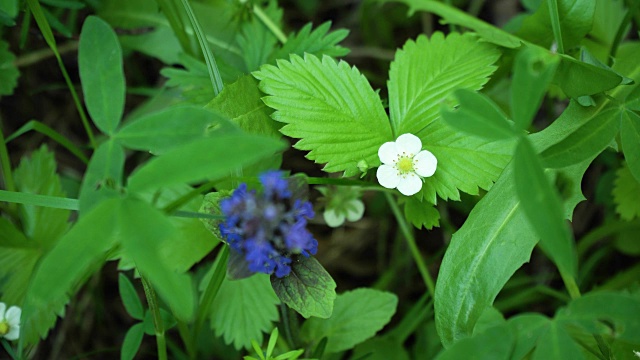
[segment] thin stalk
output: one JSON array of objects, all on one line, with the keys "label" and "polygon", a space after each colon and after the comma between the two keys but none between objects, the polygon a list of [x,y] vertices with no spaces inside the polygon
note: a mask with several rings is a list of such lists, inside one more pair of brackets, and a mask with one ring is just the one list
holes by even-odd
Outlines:
[{"label": "thin stalk", "polygon": [[406,240],[412,255],[424,282],[431,296],[433,297],[435,293],[435,289],[434,282],[428,270],[416,244],[416,242],[412,232],[392,195],[388,193],[384,193],[401,230]]},{"label": "thin stalk", "polygon": [[193,11],[188,1],[189,0],[182,0],[183,6],[188,16],[198,41],[206,62],[215,97],[222,91],[224,85],[214,57],[209,47],[207,40]]},{"label": "thin stalk", "polygon": [[9,355],[12,359],[19,359],[16,355],[11,346],[5,339],[2,339],[1,341],[3,346],[5,350]]},{"label": "thin stalk", "polygon": [[171,202],[162,209],[166,214],[172,214],[194,198],[199,195],[214,188],[215,182],[211,181],[204,184],[194,189],[188,193]]},{"label": "thin stalk", "polygon": [[616,221],[605,224],[593,230],[581,238],[577,246],[577,250],[580,257],[581,257],[594,245],[603,238],[625,231],[634,230],[640,230],[640,220],[635,220],[633,221]]},{"label": "thin stalk", "polygon": [[150,283],[146,279],[143,275],[140,276],[143,286],[148,305],[153,317],[157,345],[158,357],[159,360],[167,360],[167,351],[165,334],[164,330],[164,326],[157,301],[157,297],[155,292]]},{"label": "thin stalk", "polygon": [[[13,64],[17,67],[26,67],[47,59],[56,56],[55,52],[50,48],[46,48],[38,50],[17,57]],[[77,51],[79,43],[78,41],[70,41],[63,44],[58,47],[58,53],[61,55],[72,52]]]},{"label": "thin stalk", "polygon": [[10,160],[9,155],[4,136],[2,129],[0,127],[0,160],[1,164],[2,175],[4,179],[5,188],[9,191],[15,192],[16,190],[15,184],[12,172]]},{"label": "thin stalk", "polygon": [[178,320],[177,325],[180,336],[182,340],[185,345],[189,359],[196,359],[197,355],[197,351],[196,346],[197,339],[192,337],[188,326],[185,322]]},{"label": "thin stalk", "polygon": [[625,16],[621,22],[616,33],[614,40],[612,43],[607,63],[609,66],[613,66],[613,61],[616,55],[619,46],[625,33],[625,31],[628,27],[632,19],[634,14],[637,10],[640,2],[636,1],[632,3]]},{"label": "thin stalk", "polygon": [[333,185],[356,186],[369,186],[372,184],[366,181],[349,179],[339,178],[310,177],[306,177],[306,180],[309,185]]},{"label": "thin stalk", "polygon": [[286,35],[282,31],[260,7],[254,4],[252,11],[262,22],[276,37],[284,45],[288,40]]},{"label": "thin stalk", "polygon": [[296,348],[296,344],[292,335],[291,322],[289,311],[287,305],[283,303],[281,303],[279,308],[281,316],[281,320],[280,323],[283,329],[284,336],[290,348],[294,349]]},{"label": "thin stalk", "polygon": [[59,53],[52,31],[48,22],[38,1],[39,0],[27,0],[28,5],[45,40],[53,52],[57,60],[60,69],[70,92],[79,115],[88,137],[91,148],[95,149],[97,147],[95,139],[86,114],[77,94],[74,86],[69,76]]},{"label": "thin stalk", "polygon": [[229,247],[224,245],[219,253],[216,262],[216,267],[203,295],[197,310],[195,327],[194,325],[193,337],[197,339],[201,329],[208,314],[209,314],[210,308],[226,275],[226,268],[229,255]]},{"label": "thin stalk", "polygon": [[188,54],[192,56],[196,56],[191,45],[191,43],[185,31],[185,28],[181,18],[177,7],[173,0],[155,0],[160,9],[167,19],[171,28],[178,39],[179,42],[183,51]]},{"label": "thin stalk", "polygon": [[566,273],[566,272],[559,268],[560,273],[566,288],[569,293],[569,294],[572,299],[576,299],[581,297],[581,294],[578,286],[575,280],[571,275]]},{"label": "thin stalk", "polygon": [[477,16],[480,12],[483,6],[484,6],[485,0],[471,0],[467,13],[477,17]]},{"label": "thin stalk", "polygon": [[550,0],[547,2],[548,6],[550,15],[550,19],[555,40],[556,40],[558,51],[559,54],[564,54],[564,46],[562,36],[562,32],[560,24],[559,14],[557,0]]}]

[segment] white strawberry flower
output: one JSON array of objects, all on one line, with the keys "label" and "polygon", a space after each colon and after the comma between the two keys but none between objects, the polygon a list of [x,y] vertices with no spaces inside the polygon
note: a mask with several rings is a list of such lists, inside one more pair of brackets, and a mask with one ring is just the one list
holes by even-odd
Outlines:
[{"label": "white strawberry flower", "polygon": [[6,308],[6,304],[0,301],[0,338],[4,337],[8,340],[15,340],[19,338],[20,326],[21,309],[15,306],[11,306],[5,313]]},{"label": "white strawberry flower", "polygon": [[399,136],[395,142],[387,142],[381,145],[378,151],[378,154],[382,164],[378,169],[376,174],[379,182],[383,187],[391,189],[396,188],[404,195],[409,196],[413,195],[420,191],[423,183],[422,178],[431,176],[435,173],[437,165],[437,159],[432,153],[426,150],[422,150],[422,145],[421,141],[417,136],[408,133]]}]

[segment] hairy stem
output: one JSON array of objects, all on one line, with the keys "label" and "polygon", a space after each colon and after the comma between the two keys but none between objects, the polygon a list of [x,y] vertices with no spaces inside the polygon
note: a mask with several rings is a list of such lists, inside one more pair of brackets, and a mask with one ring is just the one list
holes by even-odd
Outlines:
[{"label": "hairy stem", "polygon": [[167,352],[165,334],[164,330],[164,326],[157,301],[157,297],[155,292],[151,284],[147,281],[145,277],[141,275],[140,277],[142,282],[146,298],[151,312],[153,317],[157,346],[158,355],[158,359],[163,360],[167,360]]}]

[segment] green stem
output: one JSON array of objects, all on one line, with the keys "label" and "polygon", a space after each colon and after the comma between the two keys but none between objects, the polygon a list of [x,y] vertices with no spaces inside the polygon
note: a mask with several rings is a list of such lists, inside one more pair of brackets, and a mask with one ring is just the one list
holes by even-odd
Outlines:
[{"label": "green stem", "polygon": [[151,284],[147,281],[145,277],[141,275],[140,277],[143,285],[144,290],[148,305],[153,317],[157,346],[158,355],[158,359],[163,360],[167,360],[167,352],[165,334],[164,330],[164,326],[157,301],[157,297],[155,292]]},{"label": "green stem", "polygon": [[392,195],[389,193],[385,193],[385,196],[389,204],[401,230],[406,240],[412,255],[424,282],[431,296],[433,297],[435,293],[435,289],[434,282],[425,264],[421,254],[416,244],[416,242],[412,232]]},{"label": "green stem", "polygon": [[197,339],[206,318],[210,312],[210,308],[226,275],[227,262],[229,255],[229,246],[223,246],[218,255],[218,258],[215,263],[216,267],[203,295],[197,310],[195,327],[194,325],[193,337]]},{"label": "green stem", "polygon": [[9,155],[4,136],[2,129],[0,127],[0,159],[2,174],[4,180],[5,188],[9,191],[15,192],[16,189],[12,172],[10,160]]},{"label": "green stem", "polygon": [[178,39],[182,49],[185,53],[192,56],[196,56],[192,48],[191,43],[185,31],[185,28],[181,18],[177,7],[173,0],[155,0],[160,9],[167,19],[171,28]]},{"label": "green stem", "polygon": [[290,348],[294,349],[298,348],[294,340],[292,333],[292,329],[290,315],[289,310],[286,304],[281,303],[279,308],[280,308],[281,319],[280,323],[282,327],[285,338]]},{"label": "green stem", "polygon": [[263,23],[276,37],[284,45],[288,40],[286,35],[282,31],[269,17],[259,6],[255,5],[253,7],[253,12]]},{"label": "green stem", "polygon": [[215,182],[211,181],[204,184],[194,189],[188,193],[173,201],[167,205],[162,209],[166,214],[172,214],[183,206],[197,196],[214,188]]},{"label": "green stem", "polygon": [[559,268],[560,273],[566,288],[571,298],[574,299],[581,297],[581,294],[574,277]]},{"label": "green stem", "polygon": [[552,28],[557,45],[558,49],[558,53],[564,54],[564,46],[562,36],[562,32],[560,24],[559,14],[557,0],[549,0],[547,3],[549,8],[550,18]]},{"label": "green stem", "polygon": [[[49,48],[46,48],[38,50],[19,56],[14,62],[15,67],[26,67],[47,59],[51,57],[56,57],[55,53]],[[67,53],[76,51],[78,49],[79,41],[70,41],[64,44],[63,44],[58,47],[58,53],[62,55]]]},{"label": "green stem", "polygon": [[371,186],[371,183],[366,181],[349,179],[339,178],[310,177],[306,177],[306,180],[309,185],[333,185],[356,186]]},{"label": "green stem", "polygon": [[185,322],[178,320],[177,325],[180,336],[184,343],[186,348],[189,359],[197,359],[197,339],[193,338],[190,333],[189,327]]},{"label": "green stem", "polygon": [[613,66],[613,61],[616,55],[619,46],[621,42],[627,28],[632,19],[634,14],[637,10],[640,2],[635,1],[628,10],[627,13],[621,22],[616,33],[614,40],[611,46],[607,63],[609,66]]},{"label": "green stem", "polygon": [[632,221],[616,221],[605,224],[593,230],[581,238],[577,246],[577,250],[580,257],[583,257],[586,252],[594,245],[603,238],[625,231],[636,230],[640,230],[640,220],[636,220]]}]

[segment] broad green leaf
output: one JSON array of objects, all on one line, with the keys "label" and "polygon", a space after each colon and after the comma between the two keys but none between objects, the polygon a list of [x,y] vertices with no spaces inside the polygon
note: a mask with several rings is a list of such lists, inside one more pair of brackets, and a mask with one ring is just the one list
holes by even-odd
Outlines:
[{"label": "broad green leaf", "polygon": [[640,183],[632,174],[627,164],[624,165],[624,166],[617,170],[615,184],[612,193],[616,207],[616,211],[623,220],[631,220],[639,216],[640,216],[640,194]]},{"label": "broad green leaf", "polygon": [[194,106],[180,106],[169,108],[140,118],[122,127],[114,136],[124,146],[131,149],[148,151],[158,156],[170,150],[206,136],[210,128],[215,127],[231,128],[224,117],[214,112]]},{"label": "broad green leaf", "polygon": [[528,139],[523,138],[516,148],[514,159],[514,171],[517,193],[523,209],[535,232],[540,238],[540,244],[542,248],[562,273],[566,273],[575,278],[577,274],[577,255],[574,242],[568,226],[564,223],[564,211],[557,192],[545,175],[540,159],[533,149]]},{"label": "broad green leaf", "polygon": [[435,206],[425,201],[422,202],[414,197],[407,197],[404,207],[404,213],[406,218],[418,229],[424,228],[430,230],[435,226],[435,227],[439,226],[440,213],[435,207]]},{"label": "broad green leaf", "polygon": [[223,336],[226,344],[232,344],[237,349],[251,349],[251,339],[262,344],[263,334],[271,330],[275,321],[279,319],[278,308],[279,301],[271,287],[268,275],[264,274],[256,274],[245,279],[232,281],[225,279],[211,307],[211,327],[215,330],[216,336]]},{"label": "broad green leaf", "polygon": [[410,9],[409,11],[410,15],[416,11],[425,11],[436,14],[448,23],[462,26],[473,30],[486,40],[497,45],[509,48],[516,48],[521,45],[522,40],[515,36],[497,27],[495,27],[457,8],[438,1],[426,0],[376,0],[381,3],[388,2],[399,2],[408,5]]},{"label": "broad green leaf", "polygon": [[[49,151],[45,144],[28,157],[23,158],[13,175],[18,190],[23,193],[54,196],[59,197],[66,197],[60,183],[60,179],[56,172],[57,165],[55,160],[54,153]],[[22,223],[22,228],[26,236],[44,249],[49,249],[69,228],[68,220],[71,212],[67,210],[23,204],[19,206]]]},{"label": "broad green leaf", "polygon": [[524,313],[511,318],[508,321],[508,325],[512,333],[516,335],[515,340],[515,344],[512,356],[512,359],[522,359],[534,349],[540,336],[546,332],[551,321],[551,320],[544,316],[539,314],[530,314]]},{"label": "broad green leaf", "polygon": [[516,194],[512,167],[508,166],[492,188],[473,209],[463,226],[454,234],[442,262],[437,280],[434,303],[437,329],[444,347],[449,347],[459,340],[471,335],[476,322],[487,307],[491,306],[496,296],[513,273],[523,264],[529,260],[531,252],[538,240],[522,209]]},{"label": "broad green leaf", "polygon": [[138,294],[133,285],[126,275],[120,273],[118,279],[119,293],[123,304],[128,314],[134,318],[134,319],[141,320],[144,318],[144,309],[140,300]]},{"label": "broad green leaf", "polygon": [[8,43],[0,40],[0,97],[3,95],[11,95],[17,85],[17,80],[20,74],[17,68],[14,64],[15,57],[13,53],[10,52]]},{"label": "broad green leaf", "polygon": [[535,13],[524,19],[522,26],[516,34],[522,38],[546,48],[550,48],[552,41],[554,40],[548,2],[551,1],[557,2],[562,38],[565,49],[569,49],[578,45],[587,33],[591,30],[592,26],[596,0],[543,0]]},{"label": "broad green leaf", "polygon": [[129,328],[126,334],[124,340],[122,344],[120,360],[133,360],[139,349],[143,339],[144,333],[144,323],[138,323]]},{"label": "broad green leaf", "polygon": [[196,140],[172,150],[149,161],[129,178],[130,191],[139,192],[182,183],[191,183],[199,181],[217,179],[229,174],[242,166],[273,155],[284,147],[281,142],[262,136],[239,134],[228,134]]},{"label": "broad green leaf", "polygon": [[598,94],[604,91],[612,89],[622,83],[623,78],[615,72],[611,70],[601,68],[575,59],[569,56],[560,54],[560,63],[559,63],[552,83],[558,85],[568,97],[575,98],[582,96]]},{"label": "broad green leaf", "polygon": [[388,323],[396,310],[398,299],[394,294],[366,288],[362,288],[339,294],[335,301],[333,315],[326,319],[312,318],[305,321],[302,330],[302,337],[309,341],[318,341],[324,337],[329,338],[324,352],[331,353],[347,350],[372,337]]},{"label": "broad green leaf", "polygon": [[640,111],[640,86],[636,85],[637,86],[634,86],[632,91],[626,96],[625,100],[625,104],[626,108],[627,108],[634,111]]},{"label": "broad green leaf", "polygon": [[19,8],[19,4],[18,0],[1,0],[0,3],[0,12],[3,12],[11,19],[16,17],[18,13]]},{"label": "broad green leaf", "polygon": [[[628,96],[638,96],[638,90],[636,90],[640,83],[640,65],[636,60],[640,55],[640,41],[631,41],[627,42],[623,42],[619,47],[617,53],[616,60],[611,68],[616,72],[634,80],[636,84],[635,86],[620,86],[612,90],[609,94],[620,102],[626,102]],[[633,105],[629,107],[633,109]]]},{"label": "broad green leaf", "polygon": [[111,134],[115,131],[123,114],[125,98],[125,82],[122,61],[122,53],[117,36],[111,27],[98,17],[90,16],[85,21],[81,33],[78,52],[78,63],[84,98],[88,111],[97,127],[104,133]]},{"label": "broad green leaf", "polygon": [[55,324],[57,314],[63,317],[64,311],[64,306],[82,283],[101,267],[106,259],[108,251],[114,246],[117,229],[117,211],[120,205],[121,199],[110,199],[100,203],[77,222],[70,231],[66,233],[42,259],[35,271],[28,288],[22,314],[21,335],[26,343],[33,344],[37,341],[38,337],[45,337],[51,327]]},{"label": "broad green leaf", "polygon": [[552,79],[559,61],[557,57],[553,56],[548,53],[536,48],[526,47],[516,55],[514,67],[511,91],[511,110],[513,118],[519,130],[526,130],[530,125],[541,104],[550,82]]},{"label": "broad green leaf", "polygon": [[573,165],[599,154],[609,145],[618,132],[620,121],[620,110],[612,106],[604,109],[593,116],[585,123],[574,131],[560,142],[548,148],[540,153],[545,167],[552,168],[560,168]]},{"label": "broad green leaf", "polygon": [[226,86],[221,93],[207,104],[206,108],[214,109],[228,118],[235,124],[247,133],[270,136],[277,138],[281,137],[278,131],[280,125],[270,117],[272,110],[264,104],[261,99],[263,95],[259,90],[257,81],[251,75],[246,75],[241,77],[235,82]]},{"label": "broad green leaf", "polygon": [[559,323],[555,321],[552,321],[545,332],[539,336],[537,346],[533,353],[532,359],[536,360],[559,359],[574,359],[579,360],[585,358],[579,346]]},{"label": "broad green leaf", "polygon": [[[618,29],[625,16],[626,10],[624,1],[596,0],[592,29],[581,43],[586,47],[601,61],[606,62]],[[627,38],[628,31],[622,36],[622,40]]]},{"label": "broad green leaf", "polygon": [[424,36],[419,36],[416,41],[408,41],[401,50],[398,50],[390,69],[388,86],[389,90],[389,106],[392,127],[396,136],[406,133],[411,133],[422,138],[425,133],[429,133],[431,124],[439,119],[439,104],[444,101],[457,89],[479,90],[487,81],[496,68],[495,63],[500,55],[496,48],[486,42],[480,42],[478,38],[470,34],[461,35],[456,32],[445,37],[442,33],[437,32],[429,39]]},{"label": "broad green leaf", "polygon": [[80,205],[80,216],[82,216],[90,209],[105,199],[120,196],[122,189],[122,182],[124,171],[125,155],[124,150],[120,144],[113,140],[108,140],[100,145],[95,151],[91,158],[84,176],[80,191],[79,199]]},{"label": "broad green leaf", "polygon": [[459,103],[458,109],[452,110],[448,109],[446,105],[441,106],[440,114],[446,123],[457,130],[479,137],[492,140],[497,140],[513,138],[516,134],[513,124],[496,104],[489,98],[483,94],[464,89],[455,90],[454,94]]},{"label": "broad green leaf", "polygon": [[311,257],[298,256],[291,264],[291,274],[283,278],[271,277],[271,283],[274,290],[279,299],[283,302],[306,318],[313,316],[327,319],[332,315],[336,296],[335,290],[336,284],[329,274],[315,258]]},{"label": "broad green leaf", "polygon": [[303,56],[306,52],[319,57],[325,55],[333,57],[342,57],[349,53],[349,49],[339,46],[338,43],[345,39],[350,31],[343,29],[329,32],[332,23],[329,21],[320,25],[316,29],[312,30],[312,24],[308,23],[297,32],[290,35],[286,43],[271,56],[272,60],[281,59],[287,59],[292,54]]},{"label": "broad green leaf", "polygon": [[604,334],[611,335],[615,340],[626,341],[640,346],[640,318],[636,315],[640,313],[640,299],[636,296],[625,293],[601,292],[586,294],[580,298],[572,300],[567,307],[560,310],[556,316],[556,321],[566,326],[578,325],[587,331],[593,334]]},{"label": "broad green leaf", "polygon": [[120,234],[123,250],[134,262],[139,272],[147,279],[162,298],[169,306],[177,318],[184,321],[192,319],[195,303],[194,292],[190,277],[185,274],[179,274],[173,270],[173,264],[169,264],[162,256],[161,251],[164,241],[169,241],[175,228],[167,216],[147,203],[133,199],[125,199],[118,214],[118,220],[120,224]]},{"label": "broad green leaf", "polygon": [[318,163],[326,163],[324,170],[328,172],[344,171],[344,176],[352,176],[359,173],[357,165],[362,159],[373,166],[380,163],[377,153],[380,146],[385,142],[393,140],[387,117],[378,94],[373,90],[364,76],[355,68],[342,61],[338,63],[326,55],[321,60],[312,55],[305,55],[304,59],[294,54],[289,61],[277,60],[277,66],[267,65],[253,75],[261,80],[260,89],[269,95],[262,99],[268,106],[276,110],[272,116],[277,121],[287,123],[280,130],[283,134],[300,140],[293,146],[302,150],[309,150],[307,157]]},{"label": "broad green leaf", "polygon": [[625,110],[622,114],[620,133],[620,135],[622,142],[622,147],[627,165],[631,171],[636,180],[640,182],[640,117],[636,112],[629,110]]},{"label": "broad green leaf", "polygon": [[470,338],[463,339],[442,351],[436,358],[436,360],[454,360],[467,358],[471,358],[481,360],[489,360],[510,359],[515,340],[514,336],[507,325],[503,324],[489,329]]}]

